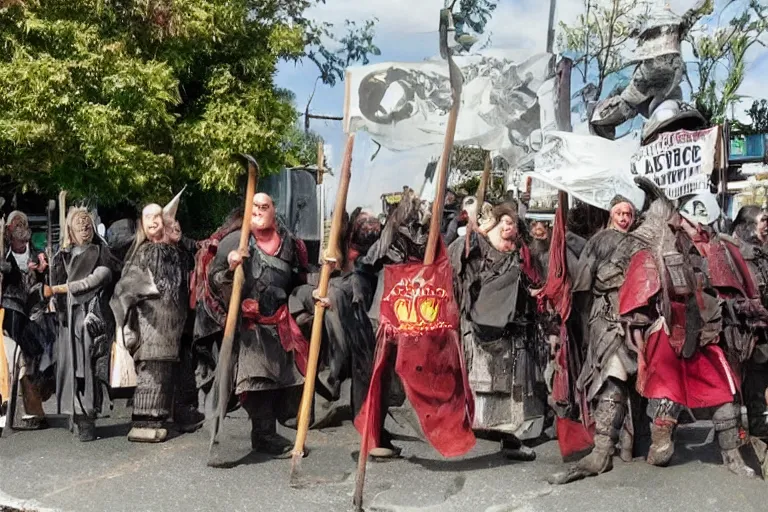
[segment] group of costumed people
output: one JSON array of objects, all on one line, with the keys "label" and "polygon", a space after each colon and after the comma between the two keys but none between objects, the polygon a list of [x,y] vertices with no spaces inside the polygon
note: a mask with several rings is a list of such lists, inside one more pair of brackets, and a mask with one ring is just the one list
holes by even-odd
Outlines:
[{"label": "group of costumed people", "polygon": [[[34,430],[48,427],[42,404],[55,395],[56,414],[68,416],[70,429],[83,442],[97,438],[96,419],[111,396],[110,372],[113,343],[118,328],[135,363],[136,385],[131,399],[133,427],[127,437],[132,441],[159,442],[168,436],[167,424],[171,420],[183,431],[194,430],[203,424],[204,415],[198,412],[193,367],[180,364],[191,347],[182,345],[185,326],[189,317],[188,288],[192,257],[188,254],[189,244],[184,242],[175,216],[179,200],[178,196],[164,208],[153,203],[145,207],[137,224],[130,221],[130,229],[118,223],[111,245],[97,233],[93,214],[84,207],[69,208],[58,251],[49,261],[32,247],[29,220],[23,212],[14,211],[7,217],[7,253],[2,265],[5,347],[12,365],[19,368],[13,378],[20,378],[23,415],[18,416],[10,396],[2,396],[5,427],[21,430]],[[20,358],[12,357],[18,350]]]},{"label": "group of costumed people", "polygon": [[[306,245],[278,220],[271,196],[255,193],[248,242],[241,250],[242,210],[234,212],[210,238],[196,243],[183,236],[175,216],[179,195],[167,206],[147,205],[136,223],[123,220],[110,227],[105,240],[95,232],[93,217],[83,208],[69,209],[62,245],[50,263],[31,249],[28,221],[19,211],[9,215],[3,285],[4,329],[21,348],[25,370],[22,379],[24,419],[32,429],[46,426],[41,404],[55,393],[58,413],[69,415],[71,427],[84,442],[96,438],[95,422],[109,387],[110,350],[117,331],[133,358],[137,376],[129,441],[164,442],[170,426],[187,433],[203,424],[198,391],[213,392],[214,375],[231,380],[227,409],[243,408],[250,418],[252,450],[278,457],[290,457],[294,443],[278,433],[277,423],[294,428],[308,361],[310,332],[317,303],[325,308],[317,394],[330,402],[340,400],[345,383],[350,385],[349,407],[373,457],[396,458],[401,452],[384,426],[388,410],[406,402],[415,411],[421,433],[443,456],[464,455],[479,437],[494,440],[509,459],[532,460],[536,456],[524,441],[539,438],[554,421],[563,455],[586,455],[567,470],[552,477],[553,483],[565,483],[610,470],[615,452],[628,461],[636,456],[643,432],[651,439],[646,461],[663,467],[673,456],[675,429],[684,416],[710,414],[725,466],[734,473],[754,477],[739,451],[751,438],[768,435],[766,392],[768,385],[768,215],[756,206],[741,209],[730,234],[719,233],[684,215],[649,182],[639,182],[647,197],[643,206],[617,195],[607,213],[580,202],[571,212],[560,210],[552,232],[540,223],[526,224],[516,201],[510,199],[491,205],[449,194],[441,227],[444,241],[429,272],[423,266],[430,224],[426,205],[409,191],[383,224],[373,213],[359,208],[345,216],[341,252],[325,298],[317,296],[318,269],[308,261]],[[218,355],[238,265],[245,273],[232,361],[218,368]],[[46,313],[55,311],[55,344],[45,340]],[[740,403],[747,405],[749,425],[741,424]]]}]

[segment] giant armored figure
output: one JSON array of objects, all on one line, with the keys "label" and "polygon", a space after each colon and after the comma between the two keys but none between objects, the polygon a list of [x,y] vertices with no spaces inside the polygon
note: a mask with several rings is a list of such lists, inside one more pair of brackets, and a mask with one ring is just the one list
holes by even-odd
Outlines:
[{"label": "giant armored figure", "polygon": [[625,242],[631,254],[624,283],[619,294],[619,312],[629,332],[627,338],[638,351],[637,391],[649,400],[648,414],[651,418],[651,446],[647,461],[651,464],[662,466],[669,462],[674,451],[673,435],[679,413],[684,406],[693,409],[710,408],[714,410],[712,418],[725,465],[731,471],[739,475],[754,476],[753,470],[746,466],[739,450],[746,436],[740,424],[738,399],[740,379],[733,366],[750,357],[753,331],[767,316],[758,300],[753,279],[735,244],[684,219],[667,199],[659,198],[651,206],[641,227]]},{"label": "giant armored figure", "polygon": [[708,0],[702,0],[682,17],[673,13],[669,8],[655,9],[641,27],[637,28],[633,33],[637,40],[637,45],[632,62],[636,67],[628,84],[619,95],[607,98],[597,104],[590,120],[591,127],[599,135],[613,139],[616,127],[640,114],[649,119],[663,102],[679,102],[683,99],[680,84],[685,73],[685,63],[682,56],[681,44],[687,33],[704,12]]}]

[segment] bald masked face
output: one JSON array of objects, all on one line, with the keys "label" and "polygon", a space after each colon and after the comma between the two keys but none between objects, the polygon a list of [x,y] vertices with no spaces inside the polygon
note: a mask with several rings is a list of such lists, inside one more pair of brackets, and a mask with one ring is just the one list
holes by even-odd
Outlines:
[{"label": "bald masked face", "polygon": [[251,228],[258,231],[273,229],[275,228],[275,210],[273,202],[269,195],[263,193],[259,193],[254,196],[253,203],[253,209],[251,221]]},{"label": "bald masked face", "polygon": [[633,206],[625,202],[616,204],[610,211],[611,221],[611,226],[620,231],[626,233],[628,232],[634,221],[634,210]]},{"label": "bald masked face", "polygon": [[164,225],[162,215],[162,208],[156,204],[150,204],[143,209],[142,214],[142,225],[147,239],[153,242],[161,242],[164,237]]},{"label": "bald masked face", "polygon": [[22,245],[27,244],[31,238],[31,232],[27,218],[22,215],[17,215],[12,219],[7,228],[12,243]]}]

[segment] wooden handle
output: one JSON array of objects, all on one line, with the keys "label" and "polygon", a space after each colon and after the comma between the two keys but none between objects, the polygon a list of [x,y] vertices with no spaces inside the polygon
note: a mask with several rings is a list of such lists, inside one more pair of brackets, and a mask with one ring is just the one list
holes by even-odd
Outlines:
[{"label": "wooden handle", "polygon": [[436,251],[439,239],[441,235],[440,230],[447,183],[448,172],[454,140],[460,104],[460,97],[454,90],[453,97],[453,104],[450,112],[446,131],[443,151],[440,160],[438,169],[436,189],[436,195],[432,209],[432,216],[430,224],[429,235],[424,258],[424,264],[429,265],[433,263],[436,257]]},{"label": "wooden handle", "polygon": [[489,151],[486,151],[484,164],[484,168],[480,183],[479,184],[476,196],[478,203],[478,216],[480,215],[485,198],[487,194],[488,185],[490,180],[490,174],[492,166],[492,162]]},{"label": "wooden handle", "polygon": [[[231,362],[235,332],[238,320],[244,280],[244,272],[242,263],[235,268],[232,289],[216,373],[218,396],[218,410],[214,420],[210,448],[215,444],[217,436],[226,415],[231,389],[231,380],[232,376],[228,374]],[[238,250],[242,253],[247,249],[250,236],[253,207],[253,199],[255,194],[258,168],[254,161],[248,160],[248,179],[246,190],[244,211]]]},{"label": "wooden handle", "polygon": [[[340,251],[339,247],[342,236],[343,220],[351,175],[351,164],[354,141],[354,134],[350,134],[347,138],[340,178],[332,220],[329,239],[324,258],[318,289],[318,296],[323,299],[327,297],[331,275],[340,260]],[[309,353],[303,390],[299,413],[296,439],[293,454],[292,475],[296,468],[296,463],[302,458],[308,430],[315,389],[315,383],[322,338],[325,308],[319,303],[315,305]]]},{"label": "wooden handle", "polygon": [[[0,394],[2,398],[0,402],[10,402],[11,378],[11,374],[9,364],[7,359],[3,333],[0,329]],[[0,326],[4,318],[4,309],[0,308]]]}]

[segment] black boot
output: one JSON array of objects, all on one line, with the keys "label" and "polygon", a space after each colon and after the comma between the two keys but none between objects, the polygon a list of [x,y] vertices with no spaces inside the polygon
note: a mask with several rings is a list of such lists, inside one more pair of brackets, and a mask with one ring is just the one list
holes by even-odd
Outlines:
[{"label": "black boot", "polygon": [[505,434],[500,443],[500,450],[504,457],[511,460],[526,462],[534,461],[536,458],[536,452],[523,444],[518,438],[511,434]]},{"label": "black boot", "polygon": [[180,432],[189,433],[194,432],[202,427],[205,421],[205,415],[192,406],[177,406],[177,407],[174,413],[174,422]]},{"label": "black boot", "polygon": [[89,442],[96,439],[95,428],[95,418],[91,418],[86,416],[75,416],[74,420],[76,432],[80,442]]},{"label": "black boot", "polygon": [[603,391],[599,396],[593,415],[595,422],[594,448],[592,452],[566,471],[553,475],[549,480],[550,484],[561,485],[609,471],[613,468],[613,456],[625,415],[625,395],[621,384],[608,379]]},{"label": "black boot", "polygon": [[262,419],[252,419],[252,430],[251,434],[252,450],[261,453],[271,455],[275,458],[280,459],[286,459],[291,457],[294,444],[286,438],[278,434],[276,430],[276,421],[274,418]]},{"label": "black boot", "polygon": [[746,433],[740,426],[740,412],[738,404],[729,403],[719,407],[713,415],[713,422],[724,463],[728,470],[737,475],[750,478],[756,477],[755,471],[746,465],[739,449],[745,442],[748,437]]},{"label": "black boot", "polygon": [[277,433],[276,425],[277,419],[274,410],[274,400],[277,395],[274,391],[248,392],[243,401],[243,406],[251,420],[252,428],[251,435],[252,451],[267,454],[280,459],[291,458],[293,443]]}]

